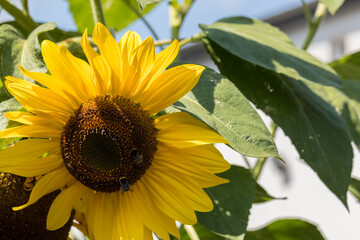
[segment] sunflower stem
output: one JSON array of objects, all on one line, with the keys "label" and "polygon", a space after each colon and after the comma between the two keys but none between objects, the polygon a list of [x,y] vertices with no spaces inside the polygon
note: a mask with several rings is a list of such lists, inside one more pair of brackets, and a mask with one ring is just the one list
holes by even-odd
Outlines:
[{"label": "sunflower stem", "polygon": [[99,22],[106,26],[104,14],[102,6],[101,0],[90,0],[92,12],[94,24],[98,23]]},{"label": "sunflower stem", "polygon": [[[257,162],[255,166],[252,170],[253,176],[256,181],[258,179],[263,168],[265,162],[268,158],[266,157],[264,158],[258,158]],[[275,137],[276,131],[278,127],[278,125],[277,124],[273,122],[270,129],[270,132],[273,138]]]},{"label": "sunflower stem", "polygon": [[[123,0],[124,3],[126,3],[130,10],[134,12],[141,20],[149,30],[157,42],[158,40],[159,42],[159,38],[156,32],[149,22],[145,19],[145,17],[128,1],[130,0]],[[163,49],[162,45],[157,45],[159,46],[162,51]]]},{"label": "sunflower stem", "polygon": [[309,9],[306,3],[302,0],[302,3],[306,20],[309,28],[307,35],[303,44],[302,49],[305,50],[308,48],[314,37],[319,27],[319,26],[323,19],[326,13],[326,7],[323,3],[319,2],[313,18],[312,20]]},{"label": "sunflower stem", "polygon": [[174,39],[178,39],[179,37],[179,32],[182,25],[184,19],[186,15],[190,9],[195,0],[184,0],[182,4],[180,6],[177,0],[175,1],[170,1],[169,6],[170,23],[171,27],[171,38]]},{"label": "sunflower stem", "polygon": [[21,0],[22,5],[23,9],[23,10],[25,13],[25,14],[29,15],[28,4],[28,0]]},{"label": "sunflower stem", "polygon": [[38,25],[31,17],[27,12],[26,10],[24,11],[23,11],[19,9],[8,0],[0,0],[0,7],[1,7],[11,15],[14,17],[15,21],[21,25],[28,33],[32,32]]},{"label": "sunflower stem", "polygon": [[193,35],[192,37],[186,38],[182,40],[179,42],[179,46],[180,48],[184,46],[189,43],[195,42],[199,42],[200,40],[200,33]]},{"label": "sunflower stem", "polygon": [[197,235],[196,231],[192,225],[184,225],[184,229],[187,233],[190,239],[193,240],[200,240],[199,236]]}]

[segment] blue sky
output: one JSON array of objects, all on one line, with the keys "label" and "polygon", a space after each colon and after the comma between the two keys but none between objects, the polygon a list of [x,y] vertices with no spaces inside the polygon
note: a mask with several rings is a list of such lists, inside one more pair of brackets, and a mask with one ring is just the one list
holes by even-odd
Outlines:
[{"label": "blue sky", "polygon": [[[193,6],[184,22],[183,27],[180,33],[181,37],[185,37],[190,36],[199,32],[198,23],[210,24],[221,18],[231,16],[244,16],[263,19],[287,10],[301,5],[301,0],[213,0],[196,0]],[[44,22],[55,21],[60,28],[68,30],[75,30],[76,26],[70,13],[67,1],[63,0],[30,0],[29,5],[30,13],[36,21]],[[152,11],[146,17],[156,30],[161,39],[165,39],[169,38],[168,10],[168,1],[165,0]],[[142,37],[146,37],[152,34],[146,28],[141,21],[137,21],[130,26],[126,30],[133,30],[139,32]],[[4,13],[0,14],[4,17]],[[20,1],[16,0],[15,3]]]}]

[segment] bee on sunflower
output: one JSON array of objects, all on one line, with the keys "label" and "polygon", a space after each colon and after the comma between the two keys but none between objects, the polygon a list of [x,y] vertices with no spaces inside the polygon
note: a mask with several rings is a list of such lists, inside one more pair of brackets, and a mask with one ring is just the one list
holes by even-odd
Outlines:
[{"label": "bee on sunflower", "polygon": [[41,43],[42,55],[50,74],[31,72],[20,66],[22,73],[38,82],[41,86],[10,76],[6,77],[6,88],[29,112],[18,111],[5,113],[6,118],[24,124],[0,131],[0,138],[22,137],[28,138],[0,151],[0,171],[27,177],[38,177],[27,204],[13,208],[19,210],[33,204],[46,194],[61,189],[60,193],[52,203],[47,216],[47,230],[57,230],[67,222],[73,209],[82,211],[86,218],[89,238],[98,240],[105,239],[152,239],[152,232],[164,239],[169,239],[169,234],[180,237],[174,220],[187,224],[197,223],[195,211],[206,212],[213,210],[213,203],[203,189],[228,182],[214,174],[226,171],[230,166],[213,144],[227,141],[203,123],[185,112],[170,113],[155,118],[157,113],[178,100],[195,86],[205,67],[192,64],[184,64],[165,70],[177,56],[179,49],[178,41],[174,40],[166,49],[156,54],[151,36],[143,41],[137,33],[129,31],[117,43],[105,26],[98,22],[94,28],[93,41],[99,47],[100,55],[90,46],[86,30],[82,37],[81,44],[89,63],[75,57],[64,47],[46,40]]}]

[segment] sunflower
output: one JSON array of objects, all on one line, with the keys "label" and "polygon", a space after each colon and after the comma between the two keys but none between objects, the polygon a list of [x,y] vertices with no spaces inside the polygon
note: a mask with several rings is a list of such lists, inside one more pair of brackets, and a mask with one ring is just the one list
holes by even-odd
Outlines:
[{"label": "sunflower", "polygon": [[6,88],[29,112],[18,111],[5,113],[6,118],[24,124],[0,131],[1,138],[22,137],[28,138],[2,150],[0,154],[0,170],[26,177],[37,176],[37,181],[26,204],[13,209],[22,209],[34,203],[45,195],[60,188],[61,192],[52,203],[47,216],[47,229],[55,230],[61,227],[68,221],[73,208],[82,211],[86,217],[89,237],[95,239],[152,239],[153,232],[164,239],[169,239],[169,234],[180,237],[174,220],[187,224],[197,223],[195,211],[206,212],[213,210],[212,201],[202,189],[229,182],[215,175],[228,169],[229,165],[212,144],[227,141],[199,120],[184,112],[171,113],[156,117],[157,113],[178,100],[195,86],[205,67],[192,64],[181,65],[165,70],[175,58],[179,50],[179,45],[176,39],[161,53],[155,54],[154,43],[151,36],[143,41],[137,33],[129,31],[117,43],[106,28],[98,22],[94,28],[93,39],[101,54],[96,52],[89,43],[86,30],[80,42],[89,63],[75,57],[63,46],[59,46],[49,41],[43,41],[41,47],[43,58],[50,74],[27,71],[20,66],[22,74],[36,80],[40,85],[12,77],[6,77]]}]

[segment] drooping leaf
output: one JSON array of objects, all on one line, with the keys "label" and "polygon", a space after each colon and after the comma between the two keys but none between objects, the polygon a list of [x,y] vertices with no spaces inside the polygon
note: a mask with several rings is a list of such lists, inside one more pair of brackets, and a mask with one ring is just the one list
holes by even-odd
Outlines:
[{"label": "drooping leaf", "polygon": [[[4,113],[11,111],[16,111],[21,109],[22,107],[15,98],[12,98],[1,102],[0,105],[0,130],[1,130],[7,127],[13,127],[15,125],[11,125],[9,126],[9,121],[4,115]],[[4,138],[6,139],[0,138],[0,150],[4,147],[13,143],[14,142],[18,141],[20,138]]]},{"label": "drooping leaf", "polygon": [[137,0],[139,7],[140,11],[142,12],[146,6],[152,4],[157,3],[163,0]]},{"label": "drooping leaf", "polygon": [[19,64],[20,64],[26,69],[31,71],[42,72],[46,72],[47,69],[42,59],[41,51],[39,42],[38,38],[39,34],[47,31],[52,30],[56,27],[56,23],[45,23],[36,28],[26,39],[19,30],[17,30],[14,26],[5,24],[0,26],[0,57],[1,61],[0,70],[0,74],[1,78],[9,75],[23,79],[31,80],[20,73]]},{"label": "drooping leaf", "polygon": [[202,25],[200,26],[207,38],[211,39],[211,41],[221,46],[225,50],[238,58],[259,66],[265,69],[299,80],[304,80],[332,86],[341,86],[341,80],[336,74],[334,70],[327,65],[321,62],[305,51],[297,48],[294,45],[287,35],[276,28],[268,24],[258,20],[241,17],[232,17],[219,20],[211,25],[207,26]]},{"label": "drooping leaf", "polygon": [[347,124],[352,138],[356,145],[360,150],[360,81],[352,80],[347,80],[343,82],[343,88],[339,89],[338,88],[322,86],[317,84],[307,84],[312,90],[326,101],[330,103],[342,116],[345,120]]},{"label": "drooping leaf", "polygon": [[[138,4],[136,0],[102,0],[103,11],[105,16],[105,20],[107,27],[112,28],[119,30],[126,27],[138,18],[137,14],[133,12],[133,10],[138,11]],[[70,6],[70,10],[73,16],[78,28],[78,32],[83,32],[87,28],[90,35],[94,29],[94,24],[91,10],[90,1],[86,0],[68,0]],[[151,10],[156,5],[151,5],[146,8],[142,14],[145,14]],[[127,2],[132,6],[131,10],[126,2]]]},{"label": "drooping leaf", "polygon": [[352,177],[351,182],[349,187],[349,191],[360,201],[360,180],[353,178]]},{"label": "drooping leaf", "polygon": [[256,188],[255,197],[253,203],[261,203],[273,200],[283,200],[287,198],[280,198],[274,197],[266,192],[266,191],[262,186],[257,183],[256,184]]},{"label": "drooping leaf", "polygon": [[[224,237],[217,235],[199,224],[194,224],[196,225],[193,225],[195,231],[200,240],[227,240]],[[180,234],[181,235],[180,240],[192,240],[192,238],[190,238],[184,227],[184,225],[182,225],[179,230]]]},{"label": "drooping leaf", "polygon": [[325,5],[331,14],[335,14],[336,11],[341,7],[345,0],[318,0],[321,2]]},{"label": "drooping leaf", "polygon": [[[310,90],[303,82],[286,76],[257,65],[253,62],[249,62],[244,60],[234,53],[223,47],[232,45],[235,48],[242,48],[243,43],[237,37],[229,38],[223,38],[222,42],[214,42],[210,36],[206,35],[203,39],[207,49],[222,73],[237,86],[244,95],[258,107],[271,117],[277,125],[279,125],[290,138],[297,149],[302,159],[317,173],[320,178],[337,197],[346,205],[346,193],[350,180],[353,153],[346,123],[340,115],[326,102]],[[276,55],[272,61],[277,62]]]},{"label": "drooping leaf", "polygon": [[212,212],[208,213],[197,213],[198,221],[200,224],[210,230],[227,238],[231,238],[239,236],[245,233],[248,221],[249,212],[255,195],[255,182],[250,172],[244,168],[236,166],[231,166],[230,170],[218,175],[231,181],[229,183],[206,189],[206,191],[214,203],[214,208]]},{"label": "drooping leaf", "polygon": [[343,80],[349,79],[356,80],[360,81],[360,52],[356,52],[356,53],[342,57],[342,58],[335,61],[329,64],[338,74]]},{"label": "drooping leaf", "polygon": [[250,231],[246,233],[244,240],[303,240],[307,239],[316,240],[325,240],[321,233],[316,226],[310,223],[297,219],[282,219],[284,220],[279,220],[272,223],[263,228],[256,231]]},{"label": "drooping leaf", "polygon": [[275,144],[271,135],[260,117],[248,101],[236,87],[236,86],[225,77],[211,69],[207,68],[202,74],[198,84],[178,102],[173,105],[177,108],[190,113],[203,121],[224,137],[235,150],[245,155],[253,157],[268,157],[272,156],[277,157],[278,153]]}]

